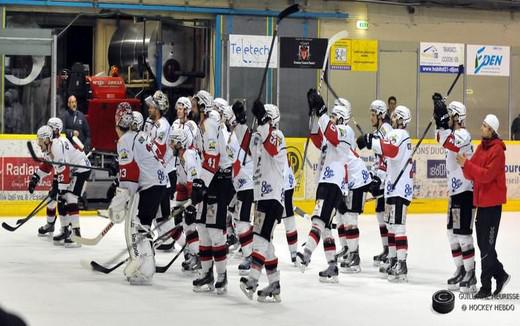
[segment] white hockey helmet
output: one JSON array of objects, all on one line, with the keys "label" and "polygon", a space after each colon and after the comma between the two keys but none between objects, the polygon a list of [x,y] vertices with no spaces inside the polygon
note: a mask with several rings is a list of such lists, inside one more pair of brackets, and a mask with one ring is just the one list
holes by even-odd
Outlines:
[{"label": "white hockey helmet", "polygon": [[396,118],[401,120],[402,125],[405,127],[408,125],[411,120],[411,115],[410,111],[407,107],[400,105],[396,107],[392,114],[396,116]]},{"label": "white hockey helmet", "polygon": [[264,107],[268,116],[271,120],[271,124],[275,126],[276,126],[279,124],[280,118],[280,112],[277,106],[273,104],[265,104]]},{"label": "white hockey helmet", "polygon": [[43,125],[45,126],[41,126],[37,131],[37,136],[38,140],[43,140],[47,139],[51,140],[53,137],[53,129],[48,125]]},{"label": "white hockey helmet", "polygon": [[448,113],[451,117],[458,115],[458,122],[460,123],[464,122],[464,121],[466,117],[466,108],[464,104],[460,102],[456,101],[451,101],[447,107]]},{"label": "white hockey helmet", "polygon": [[352,108],[351,103],[347,100],[343,98],[339,98],[335,100],[334,103],[335,106],[343,106],[350,110],[350,112]]},{"label": "white hockey helmet", "polygon": [[144,119],[142,114],[138,111],[132,111],[133,119],[131,126],[131,130],[135,131],[139,131],[142,130],[142,127],[144,123]]},{"label": "white hockey helmet", "polygon": [[213,109],[213,96],[208,92],[204,90],[199,90],[195,96],[194,96],[196,101],[198,105],[202,110],[205,113],[210,110]]},{"label": "white hockey helmet", "polygon": [[53,117],[48,120],[47,125],[51,127],[54,132],[58,134],[62,132],[63,128],[63,123],[61,119],[57,117]]},{"label": "white hockey helmet", "polygon": [[384,101],[380,100],[374,100],[370,105],[369,109],[373,112],[378,116],[385,116],[387,113],[387,105]]},{"label": "white hockey helmet", "polygon": [[350,106],[340,105],[335,105],[332,109],[331,114],[336,116],[338,119],[342,117],[342,121],[341,124],[346,125],[347,125],[351,118],[352,112],[352,110]]},{"label": "white hockey helmet", "polygon": [[217,110],[222,115],[225,108],[225,107],[229,106],[229,102],[222,98],[215,98],[213,102],[215,110]]},{"label": "white hockey helmet", "polygon": [[176,103],[176,108],[182,105],[182,106],[187,114],[188,113],[190,112],[192,107],[190,98],[185,97],[179,97]]},{"label": "white hockey helmet", "polygon": [[171,129],[169,135],[169,143],[175,145],[180,145],[184,149],[188,147],[191,142],[189,132],[183,128],[176,127]]},{"label": "white hockey helmet", "polygon": [[116,126],[127,129],[131,127],[132,124],[134,119],[131,106],[128,102],[122,102],[118,104],[115,115],[115,120]]},{"label": "white hockey helmet", "polygon": [[235,124],[236,120],[236,119],[231,106],[228,105],[223,109],[222,116],[225,122],[232,126]]}]

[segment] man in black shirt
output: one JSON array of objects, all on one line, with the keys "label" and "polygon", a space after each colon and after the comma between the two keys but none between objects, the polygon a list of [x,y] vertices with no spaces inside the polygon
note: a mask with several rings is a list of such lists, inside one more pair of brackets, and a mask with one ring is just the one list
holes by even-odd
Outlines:
[{"label": "man in black shirt", "polygon": [[91,148],[90,129],[87,121],[84,114],[80,111],[77,110],[77,102],[76,97],[73,95],[68,98],[68,107],[64,113],[61,118],[63,122],[64,126],[64,131],[67,137],[72,143],[80,146],[73,138],[74,136],[78,138],[84,146],[84,150],[87,154]]}]

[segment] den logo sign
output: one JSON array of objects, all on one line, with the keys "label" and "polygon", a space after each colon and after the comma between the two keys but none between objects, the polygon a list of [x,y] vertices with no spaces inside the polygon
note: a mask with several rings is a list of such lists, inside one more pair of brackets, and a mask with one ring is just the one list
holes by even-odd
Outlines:
[{"label": "den logo sign", "polygon": [[467,60],[466,64],[467,68],[467,74],[472,75],[495,76],[510,76],[510,47],[506,46],[480,45],[467,45]]}]

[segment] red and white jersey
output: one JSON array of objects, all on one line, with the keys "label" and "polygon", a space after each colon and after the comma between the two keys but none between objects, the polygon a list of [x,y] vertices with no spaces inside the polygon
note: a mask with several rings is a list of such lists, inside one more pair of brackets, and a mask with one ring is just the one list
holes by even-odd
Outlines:
[{"label": "red and white jersey", "polygon": [[[242,149],[247,147],[247,143],[243,146],[239,143],[235,131],[233,131],[229,140],[229,147],[233,152],[234,158],[233,162],[232,169],[233,184],[236,192],[246,190],[253,189],[253,161],[248,149],[246,149],[247,153]],[[244,159],[244,153],[245,155],[245,164],[242,164]]]},{"label": "red and white jersey", "polygon": [[473,191],[473,183],[465,178],[461,166],[455,161],[458,154],[464,155],[469,159],[473,154],[473,147],[471,143],[471,135],[465,128],[461,128],[454,131],[450,129],[440,129],[436,130],[436,138],[440,145],[446,149],[446,164],[448,187],[450,196],[458,194],[467,191]]},{"label": "red and white jersey", "polygon": [[[384,156],[374,152],[375,160],[372,167],[372,171],[384,182],[386,178],[387,164],[386,159]],[[376,142],[387,139],[388,135],[393,129],[389,123],[383,122],[381,126],[377,129],[373,131],[372,136],[373,134],[373,143]],[[380,186],[383,187],[384,183]]]},{"label": "red and white jersey", "polygon": [[223,169],[231,167],[235,159],[235,154],[234,150],[230,145],[230,141],[232,133],[228,131],[225,125],[221,125],[219,133],[220,133],[219,138],[219,151],[224,154],[221,156],[220,165]]},{"label": "red and white jersey", "polygon": [[191,148],[187,148],[178,160],[179,164],[176,170],[177,175],[176,196],[176,201],[183,201],[189,199],[191,195],[192,187],[193,180],[199,178],[201,169],[201,163],[200,158],[197,152]]},{"label": "red and white jersey", "polygon": [[207,117],[202,121],[200,126],[202,142],[202,163],[201,178],[208,188],[214,176],[220,169],[228,168],[231,166],[231,162],[224,160],[225,165],[223,166],[221,162],[223,156],[227,156],[226,147],[226,141],[222,135],[220,125],[220,115],[215,111],[210,111]]},{"label": "red and white jersey", "polygon": [[[318,119],[319,130],[319,134],[322,138],[321,143],[322,156],[319,183],[332,183],[337,185],[345,193],[352,189],[356,189],[366,185],[371,182],[371,178],[363,161],[353,149],[354,148],[355,136],[353,130],[348,126],[335,124],[331,121],[329,116],[324,114]],[[312,141],[317,144],[316,140]]]},{"label": "red and white jersey", "polygon": [[171,169],[171,164],[167,166],[166,161],[170,159],[173,154],[171,148],[167,144],[168,137],[169,133],[170,125],[165,117],[162,117],[154,123],[150,118],[147,118],[144,127],[144,132],[147,136],[150,143],[152,144],[157,157],[165,162],[165,166],[167,169]]},{"label": "red and white jersey", "polygon": [[172,124],[170,131],[174,128],[181,128],[181,127],[188,131],[191,136],[191,140],[189,144],[187,145],[191,148],[193,148],[197,151],[200,151],[201,146],[202,142],[200,134],[201,134],[198,126],[194,121],[190,120],[188,120],[184,122],[182,122],[178,119],[176,119]]},{"label": "red and white jersey", "polygon": [[167,185],[168,179],[164,167],[159,161],[154,153],[151,145],[148,141],[146,134],[142,132],[137,133],[133,131],[128,131],[118,140],[117,147],[119,166],[119,173],[120,187],[129,189],[132,192],[144,190],[157,185]]},{"label": "red and white jersey", "polygon": [[[413,165],[410,161],[412,152],[412,145],[410,137],[408,133],[405,129],[394,129],[388,133],[387,138],[377,141],[373,141],[372,146],[374,152],[384,156],[387,160],[387,176],[385,182],[385,191],[384,198],[399,197],[411,201],[413,194]],[[405,169],[395,188],[393,184],[397,179],[400,172],[404,167]]]},{"label": "red and white jersey", "polygon": [[247,137],[251,137],[250,148],[254,164],[254,173],[253,177],[254,185],[254,201],[271,199],[279,201],[282,206],[284,205],[284,170],[287,165],[287,155],[284,136],[282,132],[274,128],[268,124],[258,126],[257,130],[252,136],[245,124],[240,124],[235,129],[237,136],[241,144],[247,144]]}]

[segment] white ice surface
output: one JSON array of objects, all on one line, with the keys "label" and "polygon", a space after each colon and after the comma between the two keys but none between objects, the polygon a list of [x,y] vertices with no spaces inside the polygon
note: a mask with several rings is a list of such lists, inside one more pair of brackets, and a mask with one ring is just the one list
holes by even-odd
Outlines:
[{"label": "white ice surface", "polygon": [[[431,308],[431,296],[435,291],[445,288],[445,280],[450,277],[454,269],[446,236],[444,215],[410,215],[408,221],[409,252],[408,263],[410,281],[406,284],[393,284],[384,279],[372,265],[372,256],[381,250],[378,227],[373,215],[360,217],[362,273],[354,275],[340,274],[340,284],[321,284],[316,274],[326,266],[321,244],[314,253],[310,267],[303,275],[291,265],[282,223],[275,230],[275,242],[280,262],[282,294],[282,304],[264,304],[248,300],[239,289],[239,277],[237,271],[238,258],[230,258],[228,269],[229,286],[227,295],[193,293],[191,284],[192,278],[180,272],[180,258],[166,274],[156,274],[153,286],[130,286],[123,278],[121,268],[108,275],[86,270],[80,266],[80,259],[103,261],[111,257],[124,247],[123,226],[117,224],[97,246],[71,249],[56,246],[36,236],[37,228],[45,222],[42,218],[34,219],[13,233],[0,229],[0,306],[23,316],[29,325],[39,326],[112,325],[143,325],[147,326],[166,325],[270,325],[388,325],[520,325],[520,301],[480,301],[456,299],[455,310],[446,316],[434,313]],[[503,213],[497,247],[499,258],[513,278],[504,292],[520,293],[520,213]],[[505,303],[514,305],[515,311],[462,311],[462,304],[490,304]],[[108,221],[100,218],[91,217],[81,219],[83,236],[90,237],[95,236]],[[299,244],[307,238],[310,222],[298,217]],[[157,253],[158,265],[163,265],[173,257],[173,253]],[[7,218],[1,220],[14,225],[17,219]],[[260,287],[265,285],[265,277],[262,277]]]}]

